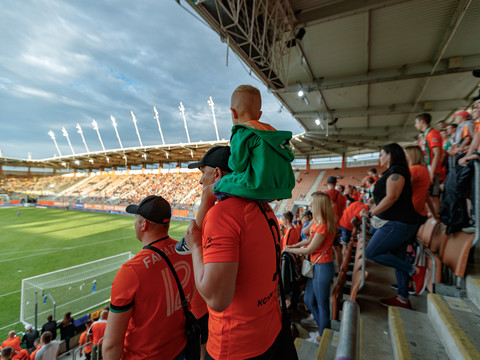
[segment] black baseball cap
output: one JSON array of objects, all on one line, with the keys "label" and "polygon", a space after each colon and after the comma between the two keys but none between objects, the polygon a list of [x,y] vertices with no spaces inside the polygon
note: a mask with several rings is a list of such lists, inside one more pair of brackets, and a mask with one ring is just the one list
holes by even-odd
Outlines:
[{"label": "black baseball cap", "polygon": [[141,201],[139,205],[130,205],[126,207],[126,212],[133,214],[138,214],[148,220],[158,224],[169,223],[171,218],[171,207],[169,203],[163,198],[159,196],[154,195],[150,195]]},{"label": "black baseball cap", "polygon": [[205,166],[209,166],[214,168],[218,167],[223,171],[232,172],[228,165],[228,161],[230,156],[230,146],[215,146],[208,150],[199,162],[190,163],[188,166],[189,169],[198,168]]},{"label": "black baseball cap", "polygon": [[336,184],[337,182],[337,178],[333,176],[330,176],[329,178],[328,176],[327,183],[332,184]]},{"label": "black baseball cap", "polygon": [[480,69],[477,69],[473,70],[472,74],[474,75],[472,76],[479,77],[480,79]]}]

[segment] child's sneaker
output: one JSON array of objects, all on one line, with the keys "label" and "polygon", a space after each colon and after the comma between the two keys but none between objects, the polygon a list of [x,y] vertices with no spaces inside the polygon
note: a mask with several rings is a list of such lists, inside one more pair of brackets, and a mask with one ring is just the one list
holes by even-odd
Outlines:
[{"label": "child's sneaker", "polygon": [[184,237],[182,240],[178,242],[175,246],[175,249],[178,254],[183,255],[187,255],[191,254],[191,250],[188,248]]}]

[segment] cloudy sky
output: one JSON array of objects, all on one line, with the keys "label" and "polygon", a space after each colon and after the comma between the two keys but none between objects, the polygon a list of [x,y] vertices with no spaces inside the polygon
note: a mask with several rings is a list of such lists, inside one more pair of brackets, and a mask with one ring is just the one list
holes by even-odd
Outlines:
[{"label": "cloudy sky", "polygon": [[[31,153],[33,159],[47,158],[59,153],[47,132],[54,131],[62,155],[72,154],[67,139],[62,134],[62,127],[66,128],[75,153],[86,152],[85,147],[76,128],[77,123],[81,126],[90,151],[102,150],[101,144],[91,123],[95,118],[106,149],[120,148],[110,117],[114,116],[118,125],[118,131],[124,147],[140,146],[130,112],[134,111],[143,145],[162,144],[156,121],[153,116],[153,105],[157,108],[166,143],[187,142],[182,118],[178,108],[180,101],[184,104],[191,141],[216,139],[211,111],[207,101],[211,95],[214,101],[220,138],[229,138],[231,125],[229,110],[230,94],[237,85],[246,83],[259,87],[263,97],[263,120],[280,129],[290,130],[295,134],[301,133],[302,129],[286,110],[279,112],[280,104],[257,78],[251,76],[234,53],[230,50],[227,67],[227,48],[214,31],[190,14],[173,0],[143,0],[139,1],[107,0],[62,1],[58,0],[3,0],[0,15],[0,31],[2,38],[0,53],[0,146],[4,157],[25,158]],[[184,0],[182,5],[191,10]]]}]

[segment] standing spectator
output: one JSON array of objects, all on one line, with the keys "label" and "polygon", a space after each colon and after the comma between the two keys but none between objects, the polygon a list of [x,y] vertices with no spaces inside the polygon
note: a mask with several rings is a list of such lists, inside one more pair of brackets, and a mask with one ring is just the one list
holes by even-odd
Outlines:
[{"label": "standing spectator", "polygon": [[16,332],[12,330],[8,334],[8,338],[4,341],[2,343],[2,348],[8,347],[12,347],[14,351],[20,351],[21,349],[21,345],[20,347],[21,341],[20,337],[16,336]]},{"label": "standing spectator", "polygon": [[99,320],[95,321],[87,332],[87,341],[92,341],[92,359],[97,360],[101,359],[103,339],[105,331],[107,324],[108,310],[102,310]]},{"label": "standing spectator", "polygon": [[35,354],[35,360],[55,360],[58,355],[59,346],[60,342],[52,340],[52,335],[50,331],[45,331],[40,338],[42,346],[40,350]]},{"label": "standing spectator", "polygon": [[314,270],[314,277],[308,279],[305,290],[304,301],[311,312],[319,328],[319,333],[315,340],[319,342],[324,329],[330,327],[330,307],[329,303],[330,295],[330,284],[334,275],[334,271],[332,247],[337,231],[336,224],[337,220],[332,208],[329,195],[321,192],[315,192],[312,196],[312,200],[311,204],[314,223],[311,228],[310,238],[291,246],[287,246],[284,251],[294,254],[303,255],[310,255],[310,261],[315,263]]},{"label": "standing spectator", "polygon": [[25,328],[25,333],[23,337],[22,338],[22,343],[25,343],[26,349],[31,353],[35,350],[34,346],[34,342],[38,337],[39,339],[39,333],[36,329],[34,330],[33,330],[31,325],[26,325]]},{"label": "standing spectator", "polygon": [[287,212],[283,214],[283,219],[285,227],[285,232],[283,238],[282,236],[281,249],[282,250],[288,245],[292,245],[298,242],[299,242],[300,236],[300,235],[296,227],[293,226],[293,215],[291,211]]},{"label": "standing spectator", "polygon": [[408,299],[408,286],[409,276],[413,277],[416,294],[422,294],[426,284],[425,278],[426,268],[419,266],[412,266],[406,259],[406,251],[408,243],[417,230],[418,226],[418,215],[415,211],[412,201],[412,190],[409,170],[404,151],[398,144],[393,143],[383,147],[380,152],[380,165],[386,170],[380,180],[376,183],[374,191],[374,199],[376,206],[370,211],[362,210],[361,215],[372,219],[372,223],[376,230],[366,248],[366,258],[383,265],[395,268],[398,287],[398,295],[388,299],[383,299],[379,302],[385,306],[396,306],[410,309],[411,305]]},{"label": "standing spectator", "polygon": [[470,114],[466,111],[463,110],[453,114],[454,122],[458,125],[456,131],[455,137],[456,153],[455,155],[458,155],[467,151],[470,144],[473,138],[474,130],[474,126],[473,121],[469,120]]},{"label": "standing spectator", "polygon": [[[86,323],[86,328],[84,332],[81,335],[79,339],[79,344],[80,348],[79,353],[80,357],[82,357],[82,353],[85,353],[86,360],[90,360],[91,358],[92,345],[91,342],[87,342],[87,333],[91,326],[93,322],[90,318]],[[84,346],[83,348],[81,347]]]},{"label": "standing spectator", "polygon": [[[337,181],[336,177],[330,176],[327,180],[327,184],[328,190],[324,192],[330,197],[332,204],[334,213],[335,213],[337,222],[340,220],[346,207],[346,197],[336,190],[335,188]],[[342,252],[338,238],[339,237],[335,237],[333,245],[333,249],[335,253],[335,256],[337,263],[338,272],[340,272],[340,268],[342,261]]]},{"label": "standing spectator", "polygon": [[435,211],[438,212],[440,205],[440,179],[442,171],[441,155],[442,151],[442,138],[440,132],[430,126],[431,121],[432,119],[430,114],[426,113],[418,114],[415,120],[415,125],[416,129],[422,132],[422,137],[423,141],[421,147],[425,154],[429,170],[430,180],[431,185],[430,190],[430,196],[432,197],[432,201],[435,207]]},{"label": "standing spectator", "polygon": [[71,316],[71,312],[67,312],[64,317],[62,321],[59,325],[61,340],[65,340],[66,346],[67,353],[70,349],[70,340],[75,334],[75,328],[73,324],[74,320]]},{"label": "standing spectator", "polygon": [[[191,257],[178,255],[174,249],[177,242],[169,237],[168,233],[171,216],[171,207],[166,200],[159,196],[151,195],[141,201],[139,205],[130,205],[125,209],[129,213],[136,214],[135,227],[136,236],[141,242],[144,249],[120,268],[113,282],[112,289],[109,321],[105,332],[104,353],[104,360],[117,359],[184,359],[183,351],[186,345],[185,316],[180,299],[176,281],[167,263],[154,251],[146,247],[152,246],[160,250],[168,256],[182,282],[186,300],[191,301],[193,294],[194,280],[192,274]],[[95,322],[91,329],[95,328]]]},{"label": "standing spectator", "polygon": [[52,336],[52,340],[55,340],[57,335],[57,324],[55,320],[53,320],[53,316],[52,315],[48,315],[46,320],[48,321],[46,323],[42,325],[41,331],[41,335],[42,334],[47,331],[49,331],[50,332]]},{"label": "standing spectator", "polygon": [[224,160],[216,158],[217,163],[211,162],[211,154],[207,153],[197,165],[203,174],[201,180],[203,186],[202,203],[210,207],[203,222],[203,233],[193,219],[185,235],[188,247],[192,252],[196,288],[207,303],[209,311],[209,334],[205,359],[252,358],[264,354],[272,359],[297,359],[293,343],[283,338],[281,313],[277,293],[278,278],[276,274],[280,260],[280,239],[276,235],[274,240],[271,234],[279,234],[278,224],[275,216],[269,205],[238,197],[230,197],[215,204],[216,199],[212,190],[213,184],[223,176]]},{"label": "standing spectator", "polygon": [[312,214],[310,210],[306,210],[303,215],[303,223],[304,223],[301,230],[301,240],[304,240],[308,238],[310,231],[310,227],[312,223]]}]

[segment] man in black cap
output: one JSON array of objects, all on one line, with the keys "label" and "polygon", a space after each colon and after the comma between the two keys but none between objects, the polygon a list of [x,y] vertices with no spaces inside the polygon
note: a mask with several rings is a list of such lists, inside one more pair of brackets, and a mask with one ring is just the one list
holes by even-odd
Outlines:
[{"label": "man in black cap", "polygon": [[[237,358],[251,358],[266,354],[273,359],[297,359],[293,342],[282,339],[281,324],[281,315],[277,293],[278,276],[276,276],[277,258],[280,259],[280,243],[278,223],[270,205],[239,197],[230,197],[215,204],[216,198],[213,193],[213,184],[229,171],[228,164],[229,147],[214,147],[200,161],[189,165],[190,168],[197,167],[204,173],[200,181],[203,186],[202,198],[200,212],[206,213],[203,222],[200,214],[196,221],[192,220],[185,237],[189,249],[191,249],[196,287],[208,305],[209,317],[209,329],[206,359]],[[288,356],[290,350],[295,356]]]},{"label": "man in black cap", "polygon": [[121,266],[112,285],[110,312],[104,337],[103,348],[103,356],[104,360],[126,358],[184,359],[183,352],[186,344],[185,319],[176,282],[171,270],[160,255],[146,247],[150,245],[162,251],[171,261],[182,284],[186,299],[190,301],[193,295],[194,283],[191,257],[180,257],[174,250],[176,241],[170,238],[168,233],[171,216],[171,208],[168,202],[160,196],[150,195],[141,201],[140,205],[129,205],[125,211],[135,215],[135,227],[136,237],[141,241],[143,248],[137,255]]}]

